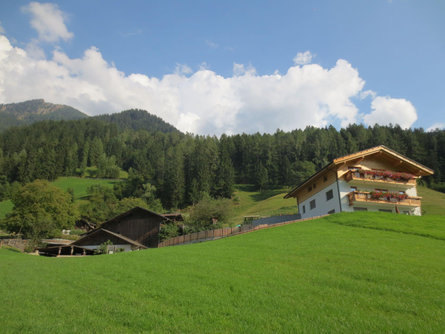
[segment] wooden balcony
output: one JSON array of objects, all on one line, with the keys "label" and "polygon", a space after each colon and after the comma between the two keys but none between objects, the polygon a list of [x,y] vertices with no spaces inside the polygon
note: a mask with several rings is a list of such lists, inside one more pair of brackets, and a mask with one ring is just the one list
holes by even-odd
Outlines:
[{"label": "wooden balcony", "polygon": [[348,194],[349,204],[351,206],[355,204],[366,204],[375,205],[383,207],[394,207],[395,205],[403,207],[413,208],[421,206],[421,197],[409,197],[405,199],[401,199],[401,200],[394,198],[389,199],[385,198],[381,198],[377,199],[371,197],[371,193],[362,191],[353,191]]},{"label": "wooden balcony", "polygon": [[388,177],[369,174],[363,171],[351,171],[353,170],[347,172],[344,176],[346,181],[352,186],[362,186],[374,188],[384,188],[404,190],[411,188],[416,186],[416,179],[404,180],[396,180],[392,178]]}]

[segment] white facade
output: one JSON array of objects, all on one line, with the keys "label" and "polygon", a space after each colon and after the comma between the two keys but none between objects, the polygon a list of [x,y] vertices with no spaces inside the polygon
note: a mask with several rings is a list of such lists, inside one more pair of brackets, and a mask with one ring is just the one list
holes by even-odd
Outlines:
[{"label": "white facade", "polygon": [[[328,186],[322,189],[318,192],[304,201],[298,204],[298,208],[301,218],[305,218],[323,215],[330,213],[337,213],[341,211],[338,193],[337,181]],[[327,193],[331,190],[333,197],[328,200]],[[315,208],[311,209],[311,202],[315,200]]]},{"label": "white facade", "polygon": [[[301,218],[306,218],[323,215],[331,213],[344,212],[352,212],[356,210],[365,209],[368,211],[386,211],[395,212],[395,206],[381,205],[372,202],[366,203],[356,203],[356,205],[350,206],[348,195],[353,190],[348,182],[344,180],[338,180],[325,188],[324,188],[304,201],[298,204],[298,208]],[[411,208],[406,208],[400,205],[398,207],[400,213],[421,216],[421,207]],[[417,190],[415,186],[405,191],[408,196],[417,196]],[[370,185],[368,186],[359,188],[360,191],[372,192],[376,189]],[[327,201],[326,193],[332,190],[333,197]],[[315,200],[315,207],[311,210],[311,202]]]}]

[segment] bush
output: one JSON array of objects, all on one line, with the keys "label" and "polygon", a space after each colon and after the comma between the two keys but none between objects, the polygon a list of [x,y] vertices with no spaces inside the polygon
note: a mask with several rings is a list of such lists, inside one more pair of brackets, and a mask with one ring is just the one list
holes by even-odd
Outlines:
[{"label": "bush", "polygon": [[230,199],[217,199],[205,198],[194,206],[190,213],[190,217],[187,224],[195,230],[202,230],[210,228],[214,228],[218,227],[227,222],[231,215],[232,211],[232,203]]}]

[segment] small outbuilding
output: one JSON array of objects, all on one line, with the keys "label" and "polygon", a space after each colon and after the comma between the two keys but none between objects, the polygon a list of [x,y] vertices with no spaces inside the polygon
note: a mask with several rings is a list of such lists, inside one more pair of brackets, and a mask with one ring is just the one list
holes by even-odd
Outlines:
[{"label": "small outbuilding", "polygon": [[168,218],[146,209],[140,207],[136,207],[107,221],[95,229],[83,235],[81,239],[74,241],[71,245],[80,246],[84,248],[93,250],[98,249],[100,245],[109,241],[114,245],[107,248],[116,251],[128,251],[149,248],[157,248],[159,243],[159,235],[161,223],[170,221]]}]

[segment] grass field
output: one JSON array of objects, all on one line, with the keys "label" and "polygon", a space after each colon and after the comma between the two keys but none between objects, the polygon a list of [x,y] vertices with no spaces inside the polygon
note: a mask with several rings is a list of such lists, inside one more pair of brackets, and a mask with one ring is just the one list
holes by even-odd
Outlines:
[{"label": "grass field", "polygon": [[98,184],[112,188],[115,183],[121,181],[114,179],[103,179],[91,178],[69,177],[60,177],[52,183],[53,185],[65,191],[70,188],[74,190],[74,196],[75,200],[83,198],[87,195],[87,190],[90,186]]},{"label": "grass field", "polygon": [[445,193],[439,192],[426,187],[420,186],[418,188],[418,195],[422,197],[422,210],[423,214],[427,214],[427,215],[431,214],[435,215],[436,214],[440,214],[445,215]]},{"label": "grass field", "polygon": [[0,315],[3,333],[117,333],[136,332],[159,333],[319,333],[441,333],[445,327],[445,240],[445,217],[411,217],[369,212],[332,215],[323,219],[297,223],[205,243],[83,258],[48,258],[26,255],[7,250],[0,250],[1,275],[0,293],[2,297]]},{"label": "grass field", "polygon": [[262,192],[256,191],[252,185],[236,185],[234,196],[239,199],[239,204],[236,205],[234,209],[234,215],[231,222],[238,224],[242,222],[244,216],[254,215],[269,216],[283,214],[293,214],[297,213],[297,208],[295,199],[284,199],[283,196],[287,193],[287,189],[280,189],[266,190]]}]

